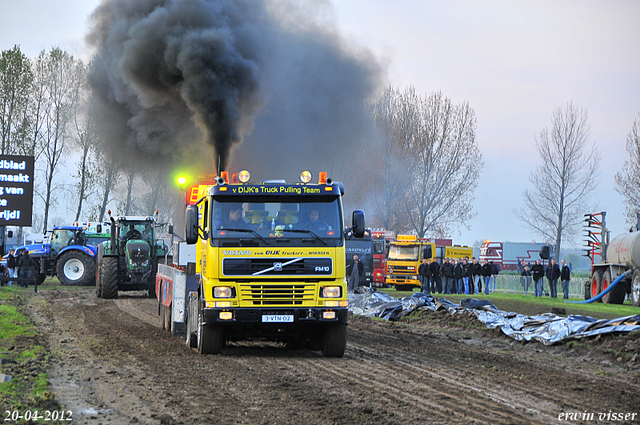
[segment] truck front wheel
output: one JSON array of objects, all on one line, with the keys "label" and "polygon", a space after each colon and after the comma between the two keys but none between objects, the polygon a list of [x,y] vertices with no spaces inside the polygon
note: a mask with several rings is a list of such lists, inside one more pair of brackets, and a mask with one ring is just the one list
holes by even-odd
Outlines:
[{"label": "truck front wheel", "polygon": [[108,299],[118,298],[118,257],[106,257],[102,259],[100,267],[101,267],[100,274],[102,282],[101,286],[103,298]]},{"label": "truck front wheel", "polygon": [[63,285],[77,286],[82,285],[92,285],[96,273],[95,266],[95,259],[79,251],[67,251],[61,255],[57,262],[56,274]]},{"label": "truck front wheel", "polygon": [[324,357],[343,357],[346,349],[347,333],[347,325],[333,325],[326,328],[322,344],[322,352]]},{"label": "truck front wheel", "polygon": [[203,324],[203,318],[202,311],[200,308],[198,317],[197,338],[197,351],[201,354],[219,354],[222,348],[224,342],[222,328],[218,325],[207,325]]}]

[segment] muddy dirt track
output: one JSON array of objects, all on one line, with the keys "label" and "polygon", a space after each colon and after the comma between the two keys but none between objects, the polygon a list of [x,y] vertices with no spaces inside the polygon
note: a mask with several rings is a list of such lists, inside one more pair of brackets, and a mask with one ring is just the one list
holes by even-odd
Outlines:
[{"label": "muddy dirt track", "polygon": [[[595,413],[594,420],[573,420],[569,423],[607,423],[598,419],[598,413],[640,413],[640,368],[638,338],[612,336],[626,353],[635,354],[635,358],[608,356],[598,351],[562,346],[546,347],[536,343],[522,345],[494,331],[453,326],[447,313],[419,312],[418,317],[392,323],[351,316],[346,357],[339,359],[323,358],[319,352],[286,350],[283,345],[264,343],[230,343],[219,356],[201,356],[161,329],[155,301],[136,294],[122,294],[119,300],[96,299],[91,288],[78,291],[41,291],[47,303],[30,302],[29,310],[37,324],[48,336],[53,359],[50,375],[59,402],[73,412],[73,423],[104,424],[205,424],[381,424],[558,423],[560,413]],[[640,423],[639,414],[623,423]]]}]

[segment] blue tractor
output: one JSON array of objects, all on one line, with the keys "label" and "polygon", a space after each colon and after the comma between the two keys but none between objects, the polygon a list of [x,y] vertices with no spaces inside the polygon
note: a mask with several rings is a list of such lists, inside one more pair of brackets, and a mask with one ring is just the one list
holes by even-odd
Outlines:
[{"label": "blue tractor", "polygon": [[40,264],[40,270],[36,270],[37,284],[42,283],[47,276],[57,276],[63,285],[87,286],[95,285],[96,273],[96,261],[97,247],[90,244],[92,238],[88,238],[83,227],[71,226],[55,226],[51,232],[49,244],[37,244],[16,247],[16,256],[21,255],[22,251],[27,250],[32,258]]}]

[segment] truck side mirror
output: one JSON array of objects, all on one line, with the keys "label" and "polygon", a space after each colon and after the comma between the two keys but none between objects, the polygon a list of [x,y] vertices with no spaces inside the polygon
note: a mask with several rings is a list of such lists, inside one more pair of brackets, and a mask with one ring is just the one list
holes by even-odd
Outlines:
[{"label": "truck side mirror", "polygon": [[187,244],[193,244],[197,242],[198,238],[198,208],[194,205],[190,205],[186,207],[185,216],[185,237]]},{"label": "truck side mirror", "polygon": [[97,234],[98,233],[102,233],[102,225],[100,224],[99,223],[96,227]]},{"label": "truck side mirror", "polygon": [[363,210],[354,210],[352,216],[352,223],[353,233],[355,237],[360,238],[364,237],[365,229],[365,214]]},{"label": "truck side mirror", "polygon": [[13,236],[13,232],[12,230],[8,230],[7,232],[7,236],[8,238],[12,238]]},{"label": "truck side mirror", "polygon": [[174,233],[174,229],[173,225],[169,225],[168,227],[168,231],[170,235]]}]

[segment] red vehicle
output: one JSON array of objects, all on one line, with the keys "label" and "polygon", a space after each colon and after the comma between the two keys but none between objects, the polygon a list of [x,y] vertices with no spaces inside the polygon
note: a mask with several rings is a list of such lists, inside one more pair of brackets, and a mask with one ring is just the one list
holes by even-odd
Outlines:
[{"label": "red vehicle", "polygon": [[380,287],[385,286],[386,270],[386,258],[389,242],[395,240],[395,232],[378,228],[380,229],[372,229],[371,234],[373,242],[373,261],[374,265],[373,276],[373,286]]}]

